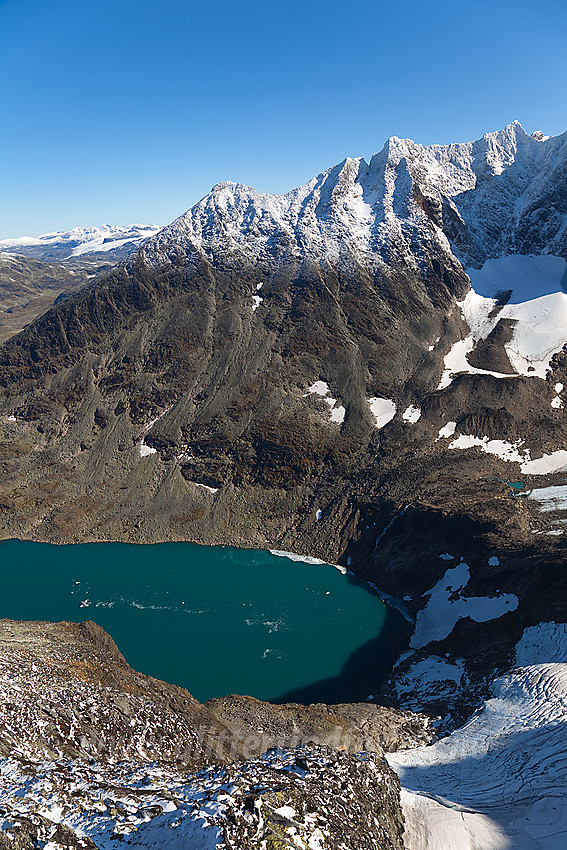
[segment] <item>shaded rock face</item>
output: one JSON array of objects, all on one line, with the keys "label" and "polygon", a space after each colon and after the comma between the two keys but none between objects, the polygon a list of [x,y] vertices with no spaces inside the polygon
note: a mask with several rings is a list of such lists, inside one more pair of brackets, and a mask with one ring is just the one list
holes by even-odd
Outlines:
[{"label": "shaded rock face", "polygon": [[[277,848],[288,846],[332,848],[401,848],[403,828],[398,779],[381,756],[383,745],[395,750],[431,740],[431,731],[425,718],[377,706],[276,706],[241,696],[199,704],[187,691],[132,671],[109,636],[93,623],[24,623],[2,619],[0,628],[0,797],[2,804],[0,847],[106,847],[109,840],[120,840],[136,846]],[[265,727],[263,735],[250,735],[260,721]],[[361,743],[370,752],[354,754]]]},{"label": "shaded rock face", "polygon": [[245,749],[252,754],[284,745],[290,747],[318,745],[331,746],[335,749],[352,753],[364,751],[381,753],[395,751],[431,741],[432,731],[426,717],[366,703],[327,705],[320,704],[305,706],[292,703],[276,706],[248,696],[231,696],[207,701],[205,705],[215,719],[229,728]]},{"label": "shaded rock face", "polygon": [[[394,138],[370,162],[347,160],[285,196],[269,196],[233,183],[220,184],[202,201],[144,245],[138,253],[48,312],[0,348],[0,534],[55,542],[188,540],[306,552],[349,567],[394,597],[407,597],[408,616],[419,619],[431,590],[447,571],[444,552],[466,560],[470,578],[455,597],[468,610],[465,600],[515,595],[517,607],[487,621],[458,616],[447,637],[415,649],[406,667],[428,653],[465,661],[468,707],[477,699],[491,668],[507,665],[513,640],[530,621],[535,598],[564,616],[561,606],[562,510],[546,512],[511,488],[511,482],[529,489],[565,481],[561,463],[548,475],[533,474],[527,461],[565,450],[567,431],[558,385],[567,385],[567,364],[560,345],[544,378],[516,372],[507,348],[519,322],[490,311],[495,326],[474,340],[463,307],[469,284],[462,262],[481,267],[486,258],[531,251],[567,256],[561,207],[552,186],[564,187],[565,136],[538,142],[515,124],[471,144],[425,147]],[[442,381],[459,343],[470,345],[447,382]],[[379,423],[375,411],[395,404],[392,420]],[[428,704],[443,714],[447,700],[437,694]]]}]

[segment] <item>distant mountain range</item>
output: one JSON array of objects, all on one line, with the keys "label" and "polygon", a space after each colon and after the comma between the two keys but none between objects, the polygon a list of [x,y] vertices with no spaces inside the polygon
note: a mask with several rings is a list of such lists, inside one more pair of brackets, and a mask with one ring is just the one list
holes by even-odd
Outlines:
[{"label": "distant mountain range", "polygon": [[69,231],[62,231],[50,233],[37,237],[29,237],[25,236],[0,240],[0,252],[9,252],[32,258],[51,262],[79,258],[96,259],[114,262],[127,256],[139,247],[142,241],[158,233],[161,227],[150,225],[117,226],[106,224],[99,227],[76,227]]}]

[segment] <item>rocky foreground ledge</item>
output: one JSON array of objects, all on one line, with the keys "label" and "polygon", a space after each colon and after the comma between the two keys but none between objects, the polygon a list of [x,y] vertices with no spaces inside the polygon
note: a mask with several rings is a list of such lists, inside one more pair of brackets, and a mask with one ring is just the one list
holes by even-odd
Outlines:
[{"label": "rocky foreground ledge", "polygon": [[426,718],[393,709],[364,704],[329,706],[272,705],[247,697],[232,696],[201,705],[187,691],[132,671],[110,637],[95,624],[0,621],[0,848],[115,848],[118,840],[130,846],[176,848],[267,848],[301,847],[321,850],[336,848],[403,848],[403,825],[399,781],[382,756],[384,750],[393,751],[429,741],[431,735]]}]

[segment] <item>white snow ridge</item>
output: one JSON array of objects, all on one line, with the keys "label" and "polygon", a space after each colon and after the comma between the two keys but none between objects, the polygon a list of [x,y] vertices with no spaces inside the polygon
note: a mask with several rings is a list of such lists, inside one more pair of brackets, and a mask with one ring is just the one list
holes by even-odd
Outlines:
[{"label": "white snow ridge", "polygon": [[51,252],[57,250],[62,253],[62,259],[69,259],[95,253],[106,253],[128,246],[138,246],[145,240],[156,235],[162,229],[158,226],[150,225],[137,225],[121,226],[105,224],[100,227],[77,227],[67,231],[60,231],[48,233],[38,237],[29,237],[25,236],[0,240],[0,252],[13,250],[17,253],[25,253],[31,256],[40,256],[42,251]]}]

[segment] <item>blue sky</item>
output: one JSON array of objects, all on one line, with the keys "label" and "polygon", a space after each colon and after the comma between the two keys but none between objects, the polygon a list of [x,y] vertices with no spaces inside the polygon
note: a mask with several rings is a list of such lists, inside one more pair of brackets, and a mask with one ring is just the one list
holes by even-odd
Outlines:
[{"label": "blue sky", "polygon": [[0,0],[0,83],[2,190],[0,238],[105,223],[167,223],[193,204],[217,182],[227,179],[244,182],[264,191],[286,191],[347,156],[371,157],[391,134],[425,143],[472,140],[517,118],[528,132],[540,128],[552,136],[567,130],[567,72],[564,58],[567,27],[567,4],[562,0],[537,4],[520,0],[480,0],[467,4],[444,0],[409,0],[405,2],[309,0],[276,3],[175,0]]}]

